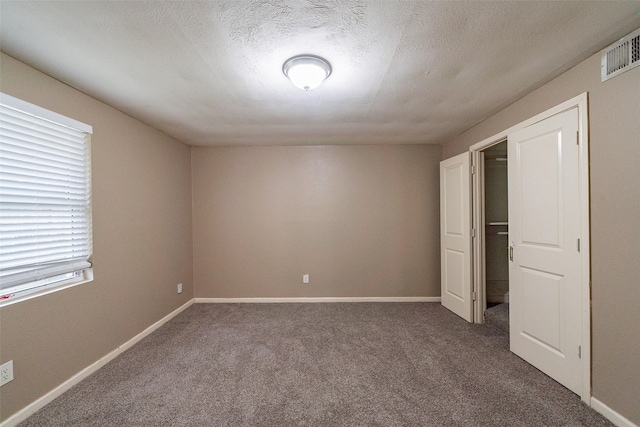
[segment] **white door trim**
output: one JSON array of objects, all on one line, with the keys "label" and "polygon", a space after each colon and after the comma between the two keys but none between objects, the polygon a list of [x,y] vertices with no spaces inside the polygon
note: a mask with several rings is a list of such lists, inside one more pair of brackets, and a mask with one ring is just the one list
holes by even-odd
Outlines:
[{"label": "white door trim", "polygon": [[477,298],[473,303],[474,323],[484,323],[484,309],[486,306],[486,254],[484,242],[486,238],[485,231],[485,201],[484,190],[485,186],[484,165],[484,157],[483,152],[479,151],[471,151],[472,171],[471,196],[472,194],[472,228],[476,230],[472,243],[472,268],[473,266],[472,289]]},{"label": "white door trim", "polygon": [[[587,405],[591,405],[591,338],[590,261],[589,162],[588,104],[588,94],[585,92],[563,103],[505,130],[470,147],[472,158],[477,158],[478,152],[506,139],[509,134],[524,128],[569,109],[578,107],[579,151],[579,161],[581,233],[582,292],[582,387],[581,398]],[[474,180],[472,192],[474,196],[473,215],[473,228],[482,229],[480,222],[482,205],[476,202],[476,196],[482,194],[478,180]],[[479,245],[484,245],[483,234],[479,232],[474,245],[474,257],[481,252],[478,251]],[[476,298],[474,312],[482,311],[481,303],[484,298]],[[481,260],[474,259],[474,265],[478,265]],[[474,287],[478,282],[477,277],[474,277]]]}]

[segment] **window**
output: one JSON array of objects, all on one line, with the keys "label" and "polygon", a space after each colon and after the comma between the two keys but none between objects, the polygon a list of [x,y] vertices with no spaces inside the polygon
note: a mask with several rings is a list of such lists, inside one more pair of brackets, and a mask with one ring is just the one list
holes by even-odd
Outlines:
[{"label": "window", "polygon": [[0,93],[0,304],[4,305],[30,297],[86,282],[92,279],[91,261],[92,247],[90,143],[92,127],[4,94]]}]

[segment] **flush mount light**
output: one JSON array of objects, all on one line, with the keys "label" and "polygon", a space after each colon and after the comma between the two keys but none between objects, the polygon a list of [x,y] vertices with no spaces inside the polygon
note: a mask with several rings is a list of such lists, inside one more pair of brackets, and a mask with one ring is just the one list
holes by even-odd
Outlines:
[{"label": "flush mount light", "polygon": [[328,61],[320,57],[312,55],[300,55],[291,58],[286,61],[283,66],[283,72],[295,86],[306,91],[313,89],[320,85],[331,73],[332,69]]}]

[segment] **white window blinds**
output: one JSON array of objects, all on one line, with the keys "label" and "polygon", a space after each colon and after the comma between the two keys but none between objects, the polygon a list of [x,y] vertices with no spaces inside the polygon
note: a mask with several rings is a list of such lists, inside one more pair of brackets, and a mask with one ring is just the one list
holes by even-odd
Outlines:
[{"label": "white window blinds", "polygon": [[91,267],[90,261],[92,253],[90,144],[90,127],[3,94],[0,100],[0,299],[12,298],[16,293],[22,293],[68,281],[84,274],[84,270]]}]

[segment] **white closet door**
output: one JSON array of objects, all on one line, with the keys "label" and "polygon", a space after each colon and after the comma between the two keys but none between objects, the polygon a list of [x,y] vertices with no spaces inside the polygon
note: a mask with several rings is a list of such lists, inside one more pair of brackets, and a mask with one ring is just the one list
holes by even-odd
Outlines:
[{"label": "white closet door", "polygon": [[509,235],[512,257],[509,270],[510,290],[510,343],[512,351],[571,390],[579,394],[582,390],[581,363],[582,328],[581,258],[579,245],[581,216],[580,211],[579,149],[577,144],[578,112],[575,108],[556,115],[509,135],[508,139],[509,209]]},{"label": "white closet door", "polygon": [[473,307],[471,277],[471,221],[470,190],[470,153],[468,152],[440,162],[440,197],[441,219],[441,297],[442,305],[469,322],[473,322]]}]

